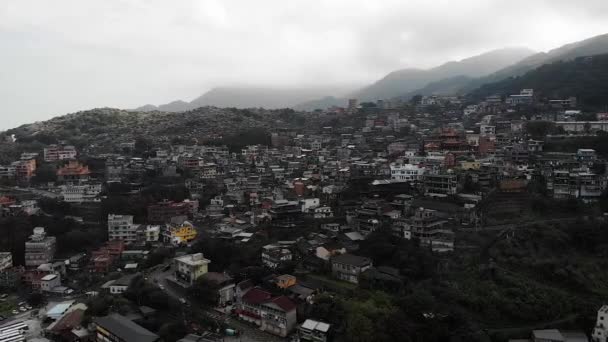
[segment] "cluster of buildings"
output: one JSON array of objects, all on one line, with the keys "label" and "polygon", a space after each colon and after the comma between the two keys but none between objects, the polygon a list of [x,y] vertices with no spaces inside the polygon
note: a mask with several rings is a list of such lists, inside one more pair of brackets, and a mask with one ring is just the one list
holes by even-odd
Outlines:
[{"label": "cluster of buildings", "polygon": [[[57,241],[42,229],[38,227],[25,245],[25,267],[13,267],[10,253],[0,253],[0,283],[23,278],[30,287],[46,292],[66,292],[60,281],[65,272],[85,270],[105,274],[122,267],[123,276],[104,285],[113,296],[122,294],[139,271],[138,263],[156,246],[183,247],[208,236],[244,246],[265,237],[268,229],[290,232],[295,228],[313,228],[289,239],[265,242],[256,263],[275,273],[262,285],[246,281],[235,283],[227,272],[209,272],[210,261],[201,253],[178,255],[172,261],[172,281],[189,288],[202,278],[217,284],[218,306],[232,305],[236,316],[282,338],[296,332],[301,340],[326,342],[332,326],[312,319],[298,323],[298,308],[313,303],[315,294],[337,282],[356,287],[363,282],[384,288],[399,288],[404,285],[399,271],[379,264],[359,253],[359,244],[380,229],[387,230],[397,238],[416,241],[434,253],[451,253],[457,245],[456,232],[521,217],[530,209],[526,201],[532,183],[544,189],[543,195],[557,200],[574,199],[592,204],[606,191],[605,159],[586,145],[572,152],[547,152],[544,146],[553,139],[570,139],[608,130],[608,116],[598,112],[597,121],[577,121],[576,99],[551,99],[545,111],[530,118],[513,114],[523,106],[534,106],[539,100],[533,89],[523,89],[520,93],[491,96],[475,104],[458,97],[423,96],[413,110],[400,110],[398,104],[380,100],[375,106],[362,106],[354,99],[344,108],[313,114],[307,127],[272,127],[268,145],[248,145],[238,149],[209,144],[156,144],[142,157],[127,153],[86,154],[68,145],[50,145],[40,153],[26,153],[10,165],[0,167],[0,180],[26,182],[33,178],[40,163],[55,165],[55,184],[44,184],[44,195],[70,203],[83,220],[107,225],[108,239],[91,252],[58,263],[54,258]],[[141,187],[153,176],[189,189],[184,201],[164,200],[147,204],[145,215],[134,217],[127,208],[99,219],[104,188],[121,185],[121,196],[139,198]],[[95,320],[97,341],[158,341],[158,336],[115,314]],[[3,215],[36,214],[36,201],[2,196],[0,202]],[[528,134],[528,126],[547,121],[554,130],[543,140]],[[605,339],[600,321],[593,335]],[[558,333],[538,331],[538,340]],[[84,154],[94,166],[75,159]],[[438,114],[425,111],[429,106],[442,109]],[[300,274],[317,275],[315,282]],[[199,229],[202,221],[205,227],[205,237]],[[10,270],[16,270],[18,277],[10,277]],[[287,267],[296,275],[283,273]],[[127,151],[134,146],[119,146]],[[327,122],[347,123],[331,125]]]}]

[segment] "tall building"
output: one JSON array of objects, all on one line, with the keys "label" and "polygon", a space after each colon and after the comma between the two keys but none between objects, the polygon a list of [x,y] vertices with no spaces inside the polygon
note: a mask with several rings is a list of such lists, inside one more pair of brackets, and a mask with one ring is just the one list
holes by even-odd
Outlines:
[{"label": "tall building", "polygon": [[43,264],[51,262],[53,260],[56,249],[56,237],[47,236],[44,227],[35,227],[33,233],[30,237],[30,240],[25,243],[25,265],[28,267],[37,267]]},{"label": "tall building", "polygon": [[137,242],[138,238],[138,233],[139,225],[133,224],[133,215],[120,215],[108,214],[108,237],[109,241],[120,240],[126,243],[133,243]]},{"label": "tall building", "polygon": [[352,112],[356,111],[356,110],[358,106],[358,100],[356,99],[349,99],[348,101],[348,105],[347,110],[348,112]]}]

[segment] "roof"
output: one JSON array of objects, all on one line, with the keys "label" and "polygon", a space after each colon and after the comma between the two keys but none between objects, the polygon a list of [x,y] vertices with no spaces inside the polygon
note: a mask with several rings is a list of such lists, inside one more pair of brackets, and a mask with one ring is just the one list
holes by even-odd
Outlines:
[{"label": "roof", "polygon": [[272,297],[270,293],[259,288],[253,288],[248,291],[245,294],[242,299],[243,301],[248,303],[251,304],[259,304],[263,303],[267,301]]},{"label": "roof", "polygon": [[346,254],[339,255],[333,258],[332,261],[334,263],[346,264],[354,266],[358,266],[360,267],[362,266],[371,265],[372,263],[371,259],[346,253]]},{"label": "roof", "polygon": [[237,284],[237,288],[241,290],[245,290],[253,287],[254,286],[253,282],[249,279],[242,281]]},{"label": "roof", "polygon": [[353,241],[357,241],[364,240],[363,236],[358,232],[349,232],[344,234],[347,238]]},{"label": "roof", "polygon": [[56,322],[50,330],[54,332],[60,332],[64,330],[69,330],[79,327],[84,317],[85,310],[81,309],[76,309],[76,310],[69,312]]},{"label": "roof", "polygon": [[287,297],[285,296],[280,296],[271,300],[270,302],[266,303],[266,305],[270,304],[275,306],[286,312],[292,311],[296,308],[296,304]]},{"label": "roof", "polygon": [[66,301],[68,302],[59,303],[55,305],[50,309],[47,311],[46,315],[48,316],[52,316],[61,315],[73,305],[74,301]]},{"label": "roof", "polygon": [[200,277],[219,285],[232,281],[231,277],[223,273],[215,272],[209,272]]},{"label": "roof", "polygon": [[42,281],[49,281],[54,279],[58,277],[57,276],[56,274],[48,274],[41,278]]},{"label": "roof", "polygon": [[140,274],[128,274],[130,275],[126,275],[114,281],[110,286],[129,286],[134,278],[138,276]]},{"label": "roof", "polygon": [[127,319],[127,318],[119,314],[114,314],[107,316],[94,319],[95,324],[102,327],[125,341],[150,342],[154,342],[159,340],[159,336],[140,326]]},{"label": "roof", "polygon": [[331,325],[326,323],[317,321],[311,319],[307,319],[301,326],[303,329],[320,331],[325,333],[329,331],[330,326]]},{"label": "roof", "polygon": [[550,340],[555,341],[563,341],[564,339],[562,335],[559,330],[555,329],[546,329],[544,330],[533,330],[532,334],[534,339]]}]

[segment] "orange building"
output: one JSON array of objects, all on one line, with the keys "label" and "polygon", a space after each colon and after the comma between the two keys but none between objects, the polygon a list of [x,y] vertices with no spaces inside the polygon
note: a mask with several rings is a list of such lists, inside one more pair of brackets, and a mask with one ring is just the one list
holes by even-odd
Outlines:
[{"label": "orange building", "polygon": [[34,175],[36,170],[36,159],[32,158],[33,159],[23,159],[12,164],[15,168],[15,172],[17,179],[23,180],[27,180],[31,179]]},{"label": "orange building", "polygon": [[88,180],[91,173],[88,166],[86,166],[75,160],[70,160],[68,164],[62,167],[57,170],[57,176],[59,181],[84,181]]}]

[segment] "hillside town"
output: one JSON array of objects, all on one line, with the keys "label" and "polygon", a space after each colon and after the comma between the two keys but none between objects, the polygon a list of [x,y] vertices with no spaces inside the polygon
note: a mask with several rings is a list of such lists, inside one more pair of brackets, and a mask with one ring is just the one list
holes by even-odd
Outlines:
[{"label": "hillside town", "polygon": [[[607,241],[604,211],[608,208],[606,162],[608,135],[608,113],[581,111],[574,98],[539,98],[531,88],[516,93],[490,96],[476,103],[456,96],[418,96],[405,103],[386,101],[360,103],[354,98],[342,107],[308,113],[288,112],[287,120],[269,123],[258,144],[243,145],[149,136],[100,147],[93,141],[78,147],[60,140],[33,151],[30,143],[17,159],[0,167],[2,231],[0,261],[0,319],[0,341],[355,341],[380,340],[423,341],[455,336],[468,341],[606,341],[608,329],[603,322],[607,313],[604,269],[593,278],[585,261],[604,255]],[[586,251],[563,267],[557,253],[569,251],[574,243],[588,247]],[[19,134],[8,132],[4,144],[16,149],[21,143]],[[531,295],[510,302],[520,291]],[[587,289],[572,295],[572,287]],[[569,231],[579,226],[583,233]]]}]

